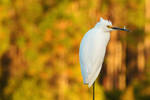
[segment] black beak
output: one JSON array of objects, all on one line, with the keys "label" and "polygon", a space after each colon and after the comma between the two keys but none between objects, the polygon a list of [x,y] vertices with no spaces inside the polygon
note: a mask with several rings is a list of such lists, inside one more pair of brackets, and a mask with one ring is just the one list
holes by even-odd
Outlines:
[{"label": "black beak", "polygon": [[112,29],[117,30],[125,31],[130,32],[128,29],[116,27],[111,27]]}]

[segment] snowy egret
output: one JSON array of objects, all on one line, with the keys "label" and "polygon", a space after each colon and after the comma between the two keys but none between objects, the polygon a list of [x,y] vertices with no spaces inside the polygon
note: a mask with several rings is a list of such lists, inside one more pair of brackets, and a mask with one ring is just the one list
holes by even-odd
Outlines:
[{"label": "snowy egret", "polygon": [[100,72],[104,58],[107,45],[109,41],[110,37],[110,32],[113,30],[115,30],[130,31],[125,28],[125,27],[123,28],[113,27],[111,22],[102,18],[100,18],[100,22],[97,23],[94,28],[91,29],[86,33],[81,42],[79,52],[79,56],[81,68],[82,76],[83,76],[83,80],[84,84],[88,84],[88,87],[91,87],[93,85],[93,94],[94,92],[94,83]]}]

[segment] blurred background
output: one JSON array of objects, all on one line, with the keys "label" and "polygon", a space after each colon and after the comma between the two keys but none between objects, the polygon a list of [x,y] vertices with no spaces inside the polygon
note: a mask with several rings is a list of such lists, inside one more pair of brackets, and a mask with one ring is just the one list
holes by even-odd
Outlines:
[{"label": "blurred background", "polygon": [[96,82],[96,100],[150,100],[150,9],[149,11],[150,4],[150,0],[0,0],[0,100],[92,100],[92,88],[89,89],[85,84],[84,86],[81,74],[78,54],[79,50],[80,42],[85,33],[97,23],[102,16],[105,19],[111,20],[114,26],[124,27],[124,25],[133,32],[130,33],[117,31],[111,32],[111,39],[108,46],[105,59],[102,70]]}]

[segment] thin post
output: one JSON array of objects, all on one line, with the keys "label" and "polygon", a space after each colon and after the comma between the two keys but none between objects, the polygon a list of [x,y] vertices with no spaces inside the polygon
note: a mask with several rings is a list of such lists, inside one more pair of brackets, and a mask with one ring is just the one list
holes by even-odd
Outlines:
[{"label": "thin post", "polygon": [[95,81],[93,84],[93,100],[95,100]]}]

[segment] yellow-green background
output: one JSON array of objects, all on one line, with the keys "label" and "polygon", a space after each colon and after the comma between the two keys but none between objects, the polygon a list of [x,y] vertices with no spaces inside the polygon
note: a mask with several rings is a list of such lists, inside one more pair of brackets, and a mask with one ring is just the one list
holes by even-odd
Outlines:
[{"label": "yellow-green background", "polygon": [[[150,100],[150,34],[150,29],[149,20],[150,16],[149,9],[150,5],[149,0],[0,0],[0,100],[92,100],[92,88],[89,89],[88,86],[84,85],[83,84],[80,68],[79,59],[78,55],[80,42],[85,33],[97,23],[100,17],[111,20],[115,26],[123,27],[125,24],[132,32],[128,33],[122,32],[113,32],[111,38],[110,43],[108,47],[106,56],[102,71],[96,82],[96,100]],[[116,72],[115,65],[111,65],[111,59],[113,59],[113,49],[110,48],[119,44],[121,49],[118,53],[122,55],[118,60],[115,61],[121,63],[121,68],[125,68],[120,72]],[[115,81],[114,77],[119,77],[119,76],[123,77],[126,81]],[[109,74],[109,70],[113,67],[115,71]],[[106,82],[107,79],[111,80],[110,82]],[[117,84],[125,84],[120,86]],[[116,59],[119,56],[115,55]],[[106,83],[111,85],[107,86]],[[111,75],[115,76],[111,77]]]}]

